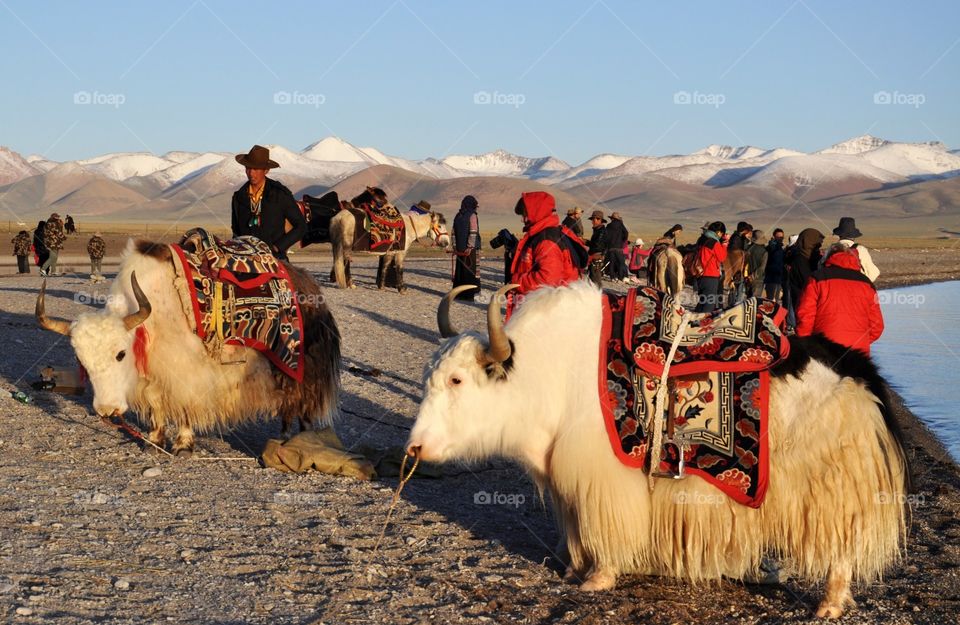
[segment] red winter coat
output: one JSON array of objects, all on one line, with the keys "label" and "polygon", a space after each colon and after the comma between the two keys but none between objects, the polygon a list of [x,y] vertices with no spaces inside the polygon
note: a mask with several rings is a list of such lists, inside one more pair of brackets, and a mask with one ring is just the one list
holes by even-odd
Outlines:
[{"label": "red winter coat", "polygon": [[860,271],[860,262],[856,253],[849,251],[836,252],[828,258],[823,268],[813,273],[804,288],[796,312],[798,321],[796,330],[798,336],[808,336],[814,333],[822,334],[835,342],[870,354],[870,344],[881,336],[884,326],[881,310],[875,287]]},{"label": "red winter coat", "polygon": [[[549,227],[560,228],[559,219],[555,212],[555,200],[549,193],[537,191],[522,194],[526,211],[526,233],[518,244],[511,270],[511,282],[521,285],[515,292],[520,295],[528,293],[541,286],[560,286],[579,279],[580,273],[572,259],[569,251],[547,237],[537,235]],[[507,312],[513,309],[513,301],[512,297]],[[532,246],[528,245],[533,238],[537,239]]]},{"label": "red winter coat", "polygon": [[702,277],[720,277],[722,265],[727,256],[727,247],[721,242],[708,238],[699,248],[698,252],[703,270]]}]

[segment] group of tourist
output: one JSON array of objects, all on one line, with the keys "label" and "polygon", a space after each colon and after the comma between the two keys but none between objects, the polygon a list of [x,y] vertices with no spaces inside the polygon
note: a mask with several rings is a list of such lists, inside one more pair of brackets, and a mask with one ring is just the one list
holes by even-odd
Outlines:
[{"label": "group of tourist", "polygon": [[[29,259],[32,253],[35,266],[40,267],[40,275],[44,277],[64,275],[57,270],[60,253],[68,236],[77,232],[73,218],[67,214],[65,220],[61,220],[59,214],[54,212],[45,220],[39,221],[32,234],[26,230],[20,230],[11,241],[13,245],[13,255],[17,257],[18,274],[30,274],[30,264]],[[105,254],[106,244],[100,232],[95,232],[88,242],[87,251],[91,266],[90,277],[92,281],[99,282],[104,280],[102,273],[102,260]]]}]

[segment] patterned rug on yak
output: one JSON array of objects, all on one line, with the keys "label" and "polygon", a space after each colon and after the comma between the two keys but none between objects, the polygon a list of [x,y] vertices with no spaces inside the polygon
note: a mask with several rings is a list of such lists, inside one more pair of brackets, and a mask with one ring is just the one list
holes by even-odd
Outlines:
[{"label": "patterned rug on yak", "polygon": [[178,289],[193,330],[205,343],[210,352],[219,356],[224,345],[239,344],[260,351],[283,373],[300,382],[303,375],[302,320],[296,295],[286,269],[271,253],[268,246],[257,238],[246,236],[224,241],[198,228],[187,232],[178,245],[170,245],[179,261],[174,263],[178,279]]},{"label": "patterned rug on yak", "polygon": [[773,301],[749,299],[730,309],[713,313],[689,314],[687,325],[680,323],[685,311],[670,295],[650,287],[642,287],[623,294],[605,293],[599,382],[606,427],[615,455],[627,466],[649,470],[648,452],[653,440],[654,407],[668,353],[676,342],[676,351],[668,371],[663,432],[657,439],[674,443],[660,445],[658,473],[678,475],[682,451],[683,473],[699,474],[741,504],[759,508],[767,487],[767,415],[769,396],[769,368],[789,355],[789,342],[780,330],[787,311]]}]

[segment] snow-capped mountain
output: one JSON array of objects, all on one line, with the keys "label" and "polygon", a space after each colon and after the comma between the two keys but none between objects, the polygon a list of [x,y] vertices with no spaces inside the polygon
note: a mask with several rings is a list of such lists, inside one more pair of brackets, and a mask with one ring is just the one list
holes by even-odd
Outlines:
[{"label": "snow-capped mountain", "polygon": [[[657,156],[636,156],[602,153],[574,167],[552,156],[524,157],[501,149],[477,155],[456,155],[418,160],[389,155],[375,147],[358,147],[338,137],[326,137],[297,152],[280,145],[269,145],[271,157],[282,166],[272,174],[296,193],[316,193],[370,169],[370,182],[392,170],[410,188],[425,182],[452,197],[476,184],[460,179],[479,176],[502,180],[485,185],[491,197],[510,196],[527,180],[553,186],[559,195],[584,192],[585,203],[604,196],[626,210],[640,193],[651,206],[674,206],[666,197],[711,197],[711,192],[727,197],[748,196],[761,207],[786,196],[812,201],[960,175],[960,150],[950,150],[938,142],[902,143],[867,135],[847,140],[810,154],[788,149],[713,144],[689,154]],[[245,179],[244,169],[235,162],[233,151],[171,151],[161,155],[139,152],[113,153],[61,164],[36,154],[26,158],[7,148],[0,147],[0,192],[24,206],[68,208],[74,205],[88,207],[92,214],[121,210],[124,206],[153,207],[155,211],[204,203],[207,209],[222,203]],[[434,198],[443,203],[446,195]]]},{"label": "snow-capped mountain", "polygon": [[887,140],[870,135],[861,135],[833,145],[817,152],[819,154],[860,154],[880,147],[889,143]]},{"label": "snow-capped mountain", "polygon": [[29,176],[37,174],[41,171],[25,159],[20,154],[0,145],[0,185],[8,184]]},{"label": "snow-capped mountain", "polygon": [[478,155],[453,155],[443,158],[440,162],[450,167],[475,175],[491,175],[534,178],[545,178],[552,174],[570,169],[568,164],[551,156],[536,158],[529,158],[515,155],[498,148],[496,151]]}]

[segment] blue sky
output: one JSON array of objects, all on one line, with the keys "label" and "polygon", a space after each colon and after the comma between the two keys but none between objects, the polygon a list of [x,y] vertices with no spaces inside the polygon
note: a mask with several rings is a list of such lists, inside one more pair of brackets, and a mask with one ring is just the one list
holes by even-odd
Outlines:
[{"label": "blue sky", "polygon": [[670,3],[596,1],[543,3],[493,0],[480,3],[401,0],[358,2],[223,2],[212,0],[147,2],[39,2],[0,0],[0,64],[6,88],[0,100],[0,145],[65,161],[118,151],[218,150],[244,152],[252,143],[280,144],[296,151],[331,133],[359,146],[375,146],[389,154],[413,158],[504,149],[528,156],[552,154],[575,165],[600,152],[655,155],[690,152],[711,143],[814,150],[865,132],[900,141],[941,140],[952,148],[960,148],[960,2],[697,1]]}]

